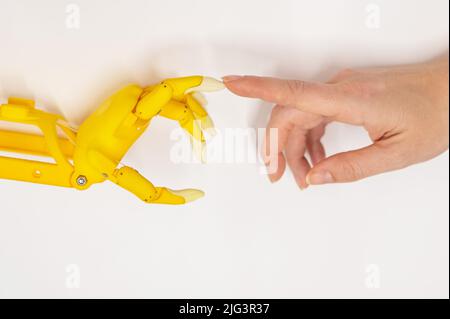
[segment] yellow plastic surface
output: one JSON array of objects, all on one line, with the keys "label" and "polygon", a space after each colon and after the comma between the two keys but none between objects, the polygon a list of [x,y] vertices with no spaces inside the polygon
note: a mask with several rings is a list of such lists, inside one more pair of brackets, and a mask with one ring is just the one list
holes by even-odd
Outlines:
[{"label": "yellow plastic surface", "polygon": [[54,161],[48,162],[5,156],[0,156],[0,178],[75,188],[81,190],[87,189],[93,184],[110,180],[148,203],[181,204],[198,199],[204,195],[203,191],[192,189],[174,190],[164,187],[156,187],[134,169],[120,164],[127,151],[148,127],[152,118],[158,115],[177,121],[181,127],[195,139],[204,143],[203,130],[214,128],[212,122],[203,106],[194,96],[195,92],[219,90],[223,88],[222,82],[200,76],[169,79],[158,84],[145,88],[134,85],[127,86],[113,95],[82,123],[78,130],[72,129],[61,116],[37,110],[33,101],[17,98],[10,98],[6,104],[0,106],[0,120],[36,126],[42,131],[42,135],[0,130],[0,151],[23,154],[46,156]]}]

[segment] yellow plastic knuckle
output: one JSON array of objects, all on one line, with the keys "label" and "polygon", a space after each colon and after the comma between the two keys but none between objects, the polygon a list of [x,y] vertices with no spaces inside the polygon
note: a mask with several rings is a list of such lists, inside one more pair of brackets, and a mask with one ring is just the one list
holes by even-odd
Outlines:
[{"label": "yellow plastic knuckle", "polygon": [[188,95],[187,96],[187,104],[194,113],[195,114],[200,118],[206,117],[208,115],[206,111],[200,103],[190,94]]},{"label": "yellow plastic knuckle", "polygon": [[142,200],[146,202],[150,202],[157,199],[157,191],[153,184],[142,176],[139,172],[134,169],[125,166],[119,169],[114,172],[115,182],[120,186],[127,187],[128,190]]},{"label": "yellow plastic knuckle", "polygon": [[181,99],[185,96],[186,91],[192,88],[200,86],[203,80],[203,76],[189,76],[191,77],[174,78],[165,80],[162,83],[167,85],[171,87],[173,91],[173,95],[175,99]]},{"label": "yellow plastic knuckle", "polygon": [[162,84],[155,87],[153,91],[144,96],[138,103],[136,109],[136,115],[140,118],[144,120],[148,120],[160,112],[164,105],[170,101],[172,97],[173,91],[172,87],[166,84]]}]

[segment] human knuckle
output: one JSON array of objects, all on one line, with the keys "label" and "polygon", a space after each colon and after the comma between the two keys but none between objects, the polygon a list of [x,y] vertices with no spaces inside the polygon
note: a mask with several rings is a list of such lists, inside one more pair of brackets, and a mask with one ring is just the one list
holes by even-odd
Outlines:
[{"label": "human knuckle", "polygon": [[322,139],[325,133],[325,128],[318,128],[318,129],[311,133],[310,136],[311,141],[316,142],[321,142]]},{"label": "human knuckle", "polygon": [[356,80],[346,81],[339,84],[340,91],[344,94],[357,98],[368,100],[374,98],[377,94],[377,93],[381,91],[382,85],[377,81],[370,79],[365,79],[363,80]]},{"label": "human knuckle", "polygon": [[343,178],[346,180],[350,181],[354,181],[359,180],[366,176],[366,171],[358,162],[351,160],[347,160],[343,162],[342,166]]},{"label": "human knuckle", "polygon": [[338,72],[337,76],[342,78],[343,77],[348,77],[356,74],[358,72],[355,69],[351,68],[344,68]]},{"label": "human knuckle", "polygon": [[275,105],[272,110],[271,112],[271,116],[272,118],[275,117],[279,116],[280,114],[284,112],[285,108],[284,106],[280,105]]},{"label": "human knuckle", "polygon": [[293,95],[295,95],[303,93],[305,89],[305,82],[300,80],[288,80],[284,83],[286,83],[286,86],[288,94]]}]

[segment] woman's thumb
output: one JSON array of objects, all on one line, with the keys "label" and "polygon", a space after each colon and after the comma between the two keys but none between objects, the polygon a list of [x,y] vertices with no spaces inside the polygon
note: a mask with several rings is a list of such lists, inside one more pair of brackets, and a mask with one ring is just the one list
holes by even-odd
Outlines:
[{"label": "woman's thumb", "polygon": [[401,161],[401,156],[391,147],[376,143],[358,150],[341,153],[331,156],[325,159],[312,168],[305,179],[309,185],[316,185],[332,183],[336,183],[353,182],[371,176],[385,172],[399,169],[407,165]]}]

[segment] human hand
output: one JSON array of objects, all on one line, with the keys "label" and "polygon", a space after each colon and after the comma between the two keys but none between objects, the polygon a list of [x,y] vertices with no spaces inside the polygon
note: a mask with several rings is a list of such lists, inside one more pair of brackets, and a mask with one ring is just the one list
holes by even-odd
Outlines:
[{"label": "human hand", "polygon": [[[310,185],[356,181],[377,174],[403,168],[435,157],[448,149],[449,137],[449,71],[448,56],[428,63],[396,67],[342,71],[325,84],[254,76],[225,76],[223,80],[228,89],[241,96],[261,99],[275,104],[267,128],[278,128],[277,145],[272,145],[266,133],[265,159],[266,165],[278,161],[276,169],[268,175],[272,182],[279,180],[284,173],[287,162],[300,188],[304,189]],[[326,157],[321,140],[327,124],[334,121],[361,126],[368,132],[373,144],[363,148]],[[312,163],[310,164],[304,155],[308,151]],[[268,152],[274,148],[276,152]]]}]

